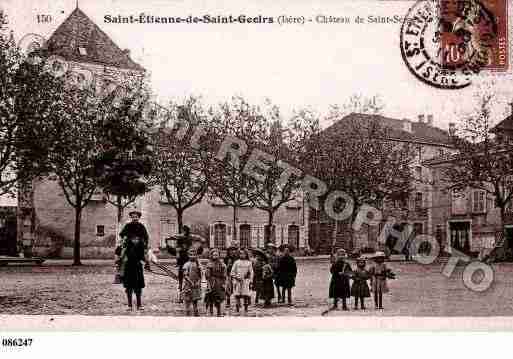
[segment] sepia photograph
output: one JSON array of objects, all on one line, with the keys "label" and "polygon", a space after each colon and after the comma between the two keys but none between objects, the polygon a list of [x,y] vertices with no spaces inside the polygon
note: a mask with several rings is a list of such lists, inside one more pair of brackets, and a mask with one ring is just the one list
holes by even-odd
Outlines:
[{"label": "sepia photograph", "polygon": [[171,330],[175,331],[300,330],[513,330],[513,97],[511,0],[443,0],[287,1],[77,0],[0,0],[0,297],[1,351],[32,346],[32,336],[9,335],[9,330]]}]

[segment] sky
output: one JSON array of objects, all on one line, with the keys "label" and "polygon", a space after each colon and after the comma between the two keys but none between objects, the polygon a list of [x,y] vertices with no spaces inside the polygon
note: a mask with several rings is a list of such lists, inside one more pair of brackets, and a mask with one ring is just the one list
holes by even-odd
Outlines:
[{"label": "sky", "polygon": [[[345,104],[353,93],[368,96],[380,95],[384,104],[383,114],[392,117],[416,120],[419,114],[433,114],[436,127],[447,128],[449,122],[457,122],[461,114],[470,112],[474,105],[473,95],[481,81],[489,81],[490,76],[480,75],[470,87],[458,90],[442,90],[429,86],[415,78],[408,70],[400,54],[399,43],[400,24],[355,24],[354,17],[405,15],[414,2],[405,0],[319,0],[314,3],[304,0],[240,0],[236,1],[130,0],[79,0],[79,7],[108,34],[119,47],[130,49],[132,58],[148,70],[151,76],[151,84],[158,101],[163,104],[174,98],[193,94],[203,96],[206,102],[213,103],[227,99],[234,95],[242,95],[257,104],[268,98],[281,107],[284,114],[288,115],[295,109],[306,107],[325,113],[332,104]],[[351,17],[351,24],[320,24],[315,22],[303,24],[117,24],[104,22],[104,15],[137,16],[141,13],[159,16],[246,15],[277,16],[284,15],[313,18],[318,15]],[[47,38],[75,8],[77,0],[2,0],[9,16],[9,24],[17,39],[28,33],[35,33]],[[502,120],[513,98],[513,77],[509,74],[495,76],[494,90],[497,94],[493,115],[496,122]],[[37,14],[49,14],[53,20],[49,23],[37,23]]]}]

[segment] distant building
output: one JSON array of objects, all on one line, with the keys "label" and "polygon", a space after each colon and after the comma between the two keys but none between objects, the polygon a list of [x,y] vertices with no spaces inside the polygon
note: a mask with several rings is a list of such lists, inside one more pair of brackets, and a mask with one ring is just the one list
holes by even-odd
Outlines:
[{"label": "distant building", "polygon": [[[433,126],[433,115],[419,115],[417,121],[390,118],[379,115],[360,114],[352,113],[323,131],[327,132],[336,131],[343,134],[350,120],[365,123],[376,121],[388,130],[389,136],[388,140],[399,143],[407,143],[415,146],[416,155],[411,165],[415,180],[413,192],[408,200],[402,202],[385,200],[383,204],[383,218],[394,217],[397,221],[397,229],[401,229],[407,224],[411,225],[417,234],[433,234],[433,221],[431,208],[433,204],[432,177],[430,168],[422,164],[425,160],[449,154],[454,152],[448,132]],[[343,248],[350,251],[370,247],[376,249],[385,249],[376,241],[383,226],[367,227],[358,233],[354,233],[345,222],[336,222],[327,216],[325,212],[309,209],[309,241],[311,248],[320,253],[329,253],[334,243],[336,248]],[[393,248],[393,243],[388,245]]]},{"label": "distant building", "polygon": [[[71,68],[78,82],[91,78],[95,87],[99,90],[116,84],[128,77],[141,75],[145,70],[130,58],[128,50],[121,50],[90,18],[77,8],[53,33],[47,43],[49,53],[63,58]],[[23,193],[19,205],[18,237],[33,246],[35,253],[44,256],[59,256],[70,257],[72,253],[74,230],[74,210],[66,201],[62,191],[55,181],[45,180],[33,183],[32,188]],[[239,244],[246,247],[258,247],[264,245],[264,231],[267,221],[266,212],[250,207],[239,208],[236,223],[239,242],[233,243],[233,212],[230,208],[217,201],[205,200],[199,204],[187,210],[184,216],[184,223],[190,225],[193,232],[202,235],[208,240],[211,247],[225,248],[232,244]],[[116,237],[118,232],[116,208],[105,201],[100,190],[84,209],[82,214],[81,253],[83,258],[112,257]],[[166,201],[157,188],[137,200],[132,207],[142,211],[142,221],[149,230],[151,248],[165,247],[165,238],[177,233],[178,229],[175,211]],[[307,247],[306,218],[304,209],[301,199],[283,206],[275,216],[272,233],[277,244],[290,243],[297,248]]]}]

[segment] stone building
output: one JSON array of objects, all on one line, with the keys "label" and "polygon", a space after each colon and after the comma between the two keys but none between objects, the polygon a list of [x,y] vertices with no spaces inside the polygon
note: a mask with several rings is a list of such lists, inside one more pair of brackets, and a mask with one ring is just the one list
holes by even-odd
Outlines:
[{"label": "stone building", "polygon": [[[457,166],[457,158],[452,155],[429,160],[425,164],[430,167],[433,174],[433,194],[432,219],[434,234],[441,246],[449,253],[453,248],[470,256],[475,256],[483,250],[493,248],[497,240],[504,235],[509,248],[513,248],[513,207],[511,203],[506,207],[504,222],[501,229],[500,210],[495,204],[495,197],[483,189],[468,188],[461,190],[450,189],[443,172],[452,166]],[[498,143],[502,141],[513,141],[513,114],[501,122],[492,130],[496,135]]]},{"label": "stone building", "polygon": [[[408,200],[403,202],[393,201],[384,201],[382,210],[384,220],[390,216],[396,218],[400,230],[407,224],[411,225],[416,233],[433,234],[433,221],[431,208],[433,204],[432,177],[430,168],[425,166],[423,162],[429,159],[445,155],[454,151],[451,144],[449,133],[433,125],[433,115],[419,115],[417,121],[390,118],[379,115],[356,114],[352,113],[325,130],[343,133],[348,121],[352,120],[362,122],[376,121],[388,129],[389,141],[400,143],[408,143],[414,146],[416,155],[411,165],[415,180],[414,189]],[[309,244],[316,252],[325,253],[330,252],[334,243],[336,248],[342,248],[352,251],[367,247],[385,249],[376,241],[383,226],[366,227],[361,231],[357,233],[352,232],[347,223],[337,223],[328,217],[324,211],[317,211],[310,209],[309,214]]]},{"label": "stone building", "polygon": [[[107,91],[119,84],[144,74],[144,69],[130,58],[129,51],[120,49],[84,12],[77,8],[55,31],[48,40],[46,46],[50,55],[56,55],[58,64],[72,75],[73,81],[88,81],[99,91]],[[62,191],[56,182],[47,179],[33,183],[20,197],[18,205],[18,240],[22,241],[33,248],[35,254],[45,256],[72,257],[74,226],[74,210],[67,202]],[[103,196],[99,190],[83,210],[81,230],[81,253],[83,258],[112,257],[118,229],[116,208],[105,201]],[[184,223],[191,226],[193,233],[201,234],[208,240],[211,247],[224,248],[232,244],[233,216],[231,208],[216,202],[206,200],[187,210],[184,215]],[[151,248],[162,248],[165,244],[165,238],[178,232],[175,210],[163,198],[158,188],[138,199],[131,208],[136,208],[142,212],[142,221],[149,230]],[[300,201],[283,206],[275,216],[273,231],[276,243],[290,243],[299,249],[307,246],[306,228],[304,207]],[[267,220],[265,212],[251,207],[239,208],[236,224],[241,246],[255,247],[263,246],[264,230]]]}]

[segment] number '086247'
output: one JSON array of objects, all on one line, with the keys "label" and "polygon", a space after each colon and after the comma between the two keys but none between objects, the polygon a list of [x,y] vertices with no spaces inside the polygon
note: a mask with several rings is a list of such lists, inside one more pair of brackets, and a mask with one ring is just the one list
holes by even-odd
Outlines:
[{"label": "number '086247'", "polygon": [[2,338],[2,346],[11,347],[16,347],[31,346],[32,342],[32,338]]}]

